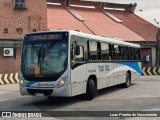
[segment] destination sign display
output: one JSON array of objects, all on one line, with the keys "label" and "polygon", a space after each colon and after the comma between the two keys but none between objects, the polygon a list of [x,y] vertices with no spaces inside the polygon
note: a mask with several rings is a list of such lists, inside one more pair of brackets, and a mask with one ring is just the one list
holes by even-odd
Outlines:
[{"label": "destination sign display", "polygon": [[52,35],[35,35],[33,36],[33,40],[42,40],[55,39],[62,39],[62,34],[52,34],[54,35],[50,34]]},{"label": "destination sign display", "polygon": [[34,41],[49,40],[58,40],[67,39],[68,37],[68,33],[65,32],[61,33],[63,32],[59,33],[45,33],[31,34],[26,36],[25,39],[25,40],[30,41]]}]

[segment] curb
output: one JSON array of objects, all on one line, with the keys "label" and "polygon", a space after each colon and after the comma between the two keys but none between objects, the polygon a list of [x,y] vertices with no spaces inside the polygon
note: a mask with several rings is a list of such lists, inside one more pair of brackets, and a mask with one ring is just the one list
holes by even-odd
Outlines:
[{"label": "curb", "polygon": [[18,74],[19,73],[12,73],[10,74],[0,74],[0,85],[11,84],[19,83]]}]

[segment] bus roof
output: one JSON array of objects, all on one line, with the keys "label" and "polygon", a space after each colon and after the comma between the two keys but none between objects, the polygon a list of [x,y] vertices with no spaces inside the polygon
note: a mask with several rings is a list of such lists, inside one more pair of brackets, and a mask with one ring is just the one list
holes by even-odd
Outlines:
[{"label": "bus roof", "polygon": [[112,44],[120,45],[132,47],[136,48],[140,48],[140,45],[127,42],[123,41],[122,39],[109,37],[110,36],[98,36],[90,34],[85,33],[75,30],[65,30],[61,29],[63,30],[56,30],[44,31],[32,33],[31,34],[41,33],[56,32],[69,32],[70,35],[76,35],[74,36],[84,37],[98,41],[105,42]]}]

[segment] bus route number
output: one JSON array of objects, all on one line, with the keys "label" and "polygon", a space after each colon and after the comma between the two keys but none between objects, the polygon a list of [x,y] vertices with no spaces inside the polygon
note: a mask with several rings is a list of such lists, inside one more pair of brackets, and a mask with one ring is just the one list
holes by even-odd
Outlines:
[{"label": "bus route number", "polygon": [[109,71],[109,65],[101,65],[103,66],[98,66],[100,72]]}]

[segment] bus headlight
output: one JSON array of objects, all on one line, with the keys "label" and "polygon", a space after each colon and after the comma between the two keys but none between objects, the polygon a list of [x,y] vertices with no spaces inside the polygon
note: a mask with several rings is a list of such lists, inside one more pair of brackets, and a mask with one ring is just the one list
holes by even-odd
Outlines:
[{"label": "bus headlight", "polygon": [[59,84],[64,85],[65,81],[64,80],[60,80]]},{"label": "bus headlight", "polygon": [[19,77],[19,81],[20,85],[24,86],[24,81],[20,78],[22,77]]},{"label": "bus headlight", "polygon": [[61,87],[64,86],[65,82],[65,80],[63,79],[61,80],[60,80],[57,86],[57,87]]},{"label": "bus headlight", "polygon": [[24,86],[24,81],[22,80],[20,80],[20,85]]}]

